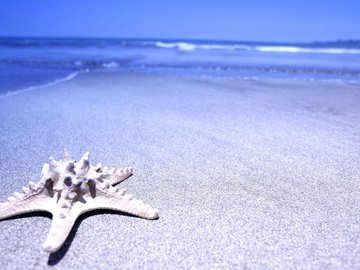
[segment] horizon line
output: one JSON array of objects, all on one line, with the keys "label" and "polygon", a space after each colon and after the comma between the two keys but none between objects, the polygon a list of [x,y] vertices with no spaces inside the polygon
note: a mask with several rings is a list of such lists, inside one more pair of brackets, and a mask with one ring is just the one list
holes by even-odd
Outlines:
[{"label": "horizon line", "polygon": [[115,39],[122,40],[149,40],[172,41],[199,41],[197,42],[206,41],[234,42],[255,43],[264,43],[281,44],[285,43],[290,44],[303,44],[324,43],[330,43],[353,42],[360,42],[360,39],[353,38],[349,38],[345,39],[341,38],[329,40],[323,40],[301,41],[280,41],[258,40],[225,39],[207,38],[173,38],[165,37],[167,38],[155,37],[115,37],[83,36],[47,36],[25,35],[16,35],[12,36],[6,35],[0,35],[0,39],[5,39],[9,38],[20,39],[32,38],[33,39],[95,39],[93,40],[100,39],[105,39],[112,40],[110,39],[117,40]]}]

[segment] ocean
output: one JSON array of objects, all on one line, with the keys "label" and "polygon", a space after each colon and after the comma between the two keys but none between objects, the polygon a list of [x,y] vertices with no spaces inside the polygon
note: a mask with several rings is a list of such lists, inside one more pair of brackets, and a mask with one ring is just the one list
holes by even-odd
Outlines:
[{"label": "ocean", "polygon": [[131,72],[158,73],[197,76],[228,76],[249,79],[267,78],[280,79],[309,80],[336,80],[360,83],[360,41],[348,41],[301,43],[286,43],[222,41],[176,40],[148,39],[134,39],[36,38],[0,38],[0,98],[41,86],[52,84],[75,77],[78,73],[91,72]]}]

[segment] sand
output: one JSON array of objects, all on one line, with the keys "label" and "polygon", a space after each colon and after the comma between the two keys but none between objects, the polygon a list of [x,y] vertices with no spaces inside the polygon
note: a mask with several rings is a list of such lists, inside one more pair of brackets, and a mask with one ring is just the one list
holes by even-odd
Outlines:
[{"label": "sand", "polygon": [[51,215],[37,213],[0,222],[0,260],[2,269],[207,269],[211,268],[256,269],[353,269],[360,268],[360,170],[360,85],[341,82],[320,82],[273,80],[245,80],[233,78],[198,78],[143,74],[90,73],[80,75],[72,80],[55,85],[0,99],[0,201],[5,200],[12,192],[17,191],[30,180],[40,180],[42,165],[50,155],[60,159],[62,147],[66,147],[74,158],[80,158],[85,151],[90,151],[92,163],[100,162],[109,166],[134,166],[134,176],[121,185],[139,198],[160,210],[160,219],[151,221],[103,211],[88,214],[79,219],[67,243],[57,254],[49,255],[41,249],[51,224]]}]

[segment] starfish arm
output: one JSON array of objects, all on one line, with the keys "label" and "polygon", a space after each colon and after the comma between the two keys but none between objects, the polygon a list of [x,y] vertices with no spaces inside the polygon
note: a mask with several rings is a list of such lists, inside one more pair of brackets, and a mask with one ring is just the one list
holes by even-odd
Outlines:
[{"label": "starfish arm", "polygon": [[21,197],[21,193],[19,198],[13,197],[9,197],[8,201],[0,204],[0,220],[4,219],[21,214],[32,212],[41,211],[49,211],[49,204],[52,198],[47,197],[40,193],[41,194],[34,194],[30,196]]},{"label": "starfish arm", "polygon": [[158,210],[153,208],[149,205],[144,203],[140,200],[134,199],[132,195],[128,193],[123,189],[119,189],[111,187],[104,190],[97,190],[97,194],[96,199],[90,199],[88,204],[91,204],[91,210],[100,209],[107,209],[119,211],[123,212],[139,217],[147,219],[158,219]]},{"label": "starfish arm", "polygon": [[[50,230],[46,239],[43,245],[43,249],[49,253],[53,253],[57,251],[61,248],[68,236],[76,220],[80,214],[79,209],[71,207],[70,202],[65,202],[61,205],[62,202],[59,201],[59,205],[52,213],[52,222]],[[68,208],[64,207],[65,204],[68,204]]]}]

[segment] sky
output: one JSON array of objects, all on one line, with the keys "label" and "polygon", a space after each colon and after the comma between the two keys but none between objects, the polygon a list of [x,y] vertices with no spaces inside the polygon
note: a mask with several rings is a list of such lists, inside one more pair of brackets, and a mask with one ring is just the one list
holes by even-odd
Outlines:
[{"label": "sky", "polygon": [[342,39],[360,39],[360,0],[216,0],[122,0],[0,0],[0,36],[51,37],[108,37],[141,38],[194,39],[237,40],[249,41],[300,42],[323,41]]}]

